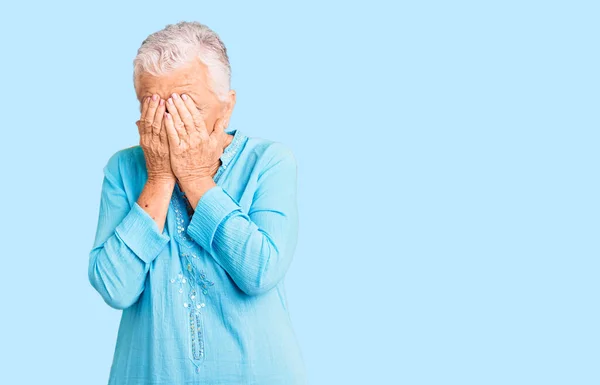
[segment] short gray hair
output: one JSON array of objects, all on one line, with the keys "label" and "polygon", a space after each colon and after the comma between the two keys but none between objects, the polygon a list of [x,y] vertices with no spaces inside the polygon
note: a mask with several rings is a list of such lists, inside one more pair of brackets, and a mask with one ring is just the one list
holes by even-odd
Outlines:
[{"label": "short gray hair", "polygon": [[207,26],[198,22],[190,22],[182,21],[176,24],[169,24],[163,29],[148,36],[142,43],[133,62],[134,66],[133,81],[136,88],[136,79],[143,71],[156,76],[166,73],[190,62],[195,58],[200,59],[208,68],[208,79],[212,90],[221,101],[226,101],[228,91],[230,90],[231,70],[226,48],[217,34]]}]

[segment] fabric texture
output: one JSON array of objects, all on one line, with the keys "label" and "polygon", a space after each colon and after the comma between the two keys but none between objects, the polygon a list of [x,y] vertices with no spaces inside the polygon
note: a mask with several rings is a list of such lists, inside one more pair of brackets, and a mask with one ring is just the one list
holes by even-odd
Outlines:
[{"label": "fabric texture", "polygon": [[247,136],[238,130],[227,131],[234,136],[221,157],[222,163],[214,178],[216,185],[202,196],[190,218],[186,206],[185,194],[176,183],[171,199],[164,228],[161,233],[156,223],[136,202],[148,178],[143,151],[139,145],[118,151],[109,158],[104,170],[96,235],[89,257],[88,277],[91,284],[107,305],[123,311],[108,382],[112,385],[129,384],[236,384],[277,385],[306,383],[304,362],[289,314],[284,283],[284,278],[293,258],[298,236],[297,183],[297,165],[292,151],[283,143]]}]

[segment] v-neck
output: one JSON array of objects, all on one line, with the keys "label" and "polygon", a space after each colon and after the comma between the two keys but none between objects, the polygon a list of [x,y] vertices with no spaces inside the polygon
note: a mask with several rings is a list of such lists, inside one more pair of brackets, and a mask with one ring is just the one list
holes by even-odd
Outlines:
[{"label": "v-neck", "polygon": [[232,140],[229,144],[224,150],[220,158],[222,163],[217,172],[215,176],[215,180],[219,177],[223,169],[227,168],[232,159],[236,155],[246,136],[240,131],[241,130],[236,129],[226,133],[234,135],[233,136]]}]

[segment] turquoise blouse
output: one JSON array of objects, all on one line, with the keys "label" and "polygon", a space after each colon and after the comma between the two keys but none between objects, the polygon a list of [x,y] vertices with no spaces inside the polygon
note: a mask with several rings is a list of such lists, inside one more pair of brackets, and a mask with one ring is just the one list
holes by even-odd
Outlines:
[{"label": "turquoise blouse", "polygon": [[163,232],[159,232],[157,224],[136,202],[146,182],[147,173],[143,151],[139,145],[121,150],[112,155],[104,168],[98,223],[94,244],[89,256],[89,282],[108,305],[122,312],[108,384],[245,384],[306,384],[304,364],[289,314],[283,278],[290,265],[297,243],[298,226],[296,161],[290,149],[282,143],[245,135],[238,130],[227,131],[234,136],[221,157],[222,163],[214,179],[217,185],[203,195],[194,211],[187,204],[184,194],[176,183],[171,199]]}]

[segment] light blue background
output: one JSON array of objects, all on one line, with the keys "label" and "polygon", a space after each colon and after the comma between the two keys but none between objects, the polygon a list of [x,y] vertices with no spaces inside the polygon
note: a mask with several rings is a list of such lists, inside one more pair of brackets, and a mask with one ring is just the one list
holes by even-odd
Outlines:
[{"label": "light blue background", "polygon": [[296,154],[299,169],[300,241],[287,281],[292,315],[312,384],[600,384],[599,250],[598,115],[599,98],[598,2],[569,1],[343,2],[151,2],[29,2],[3,4],[1,13],[2,193],[1,344],[0,384],[106,384],[121,312],[108,307],[88,283],[87,266],[96,226],[103,167],[115,151],[138,143],[138,108],[131,79],[133,57],[145,36],[179,20],[198,20],[221,35],[229,51],[238,99],[230,127],[288,144]]}]

